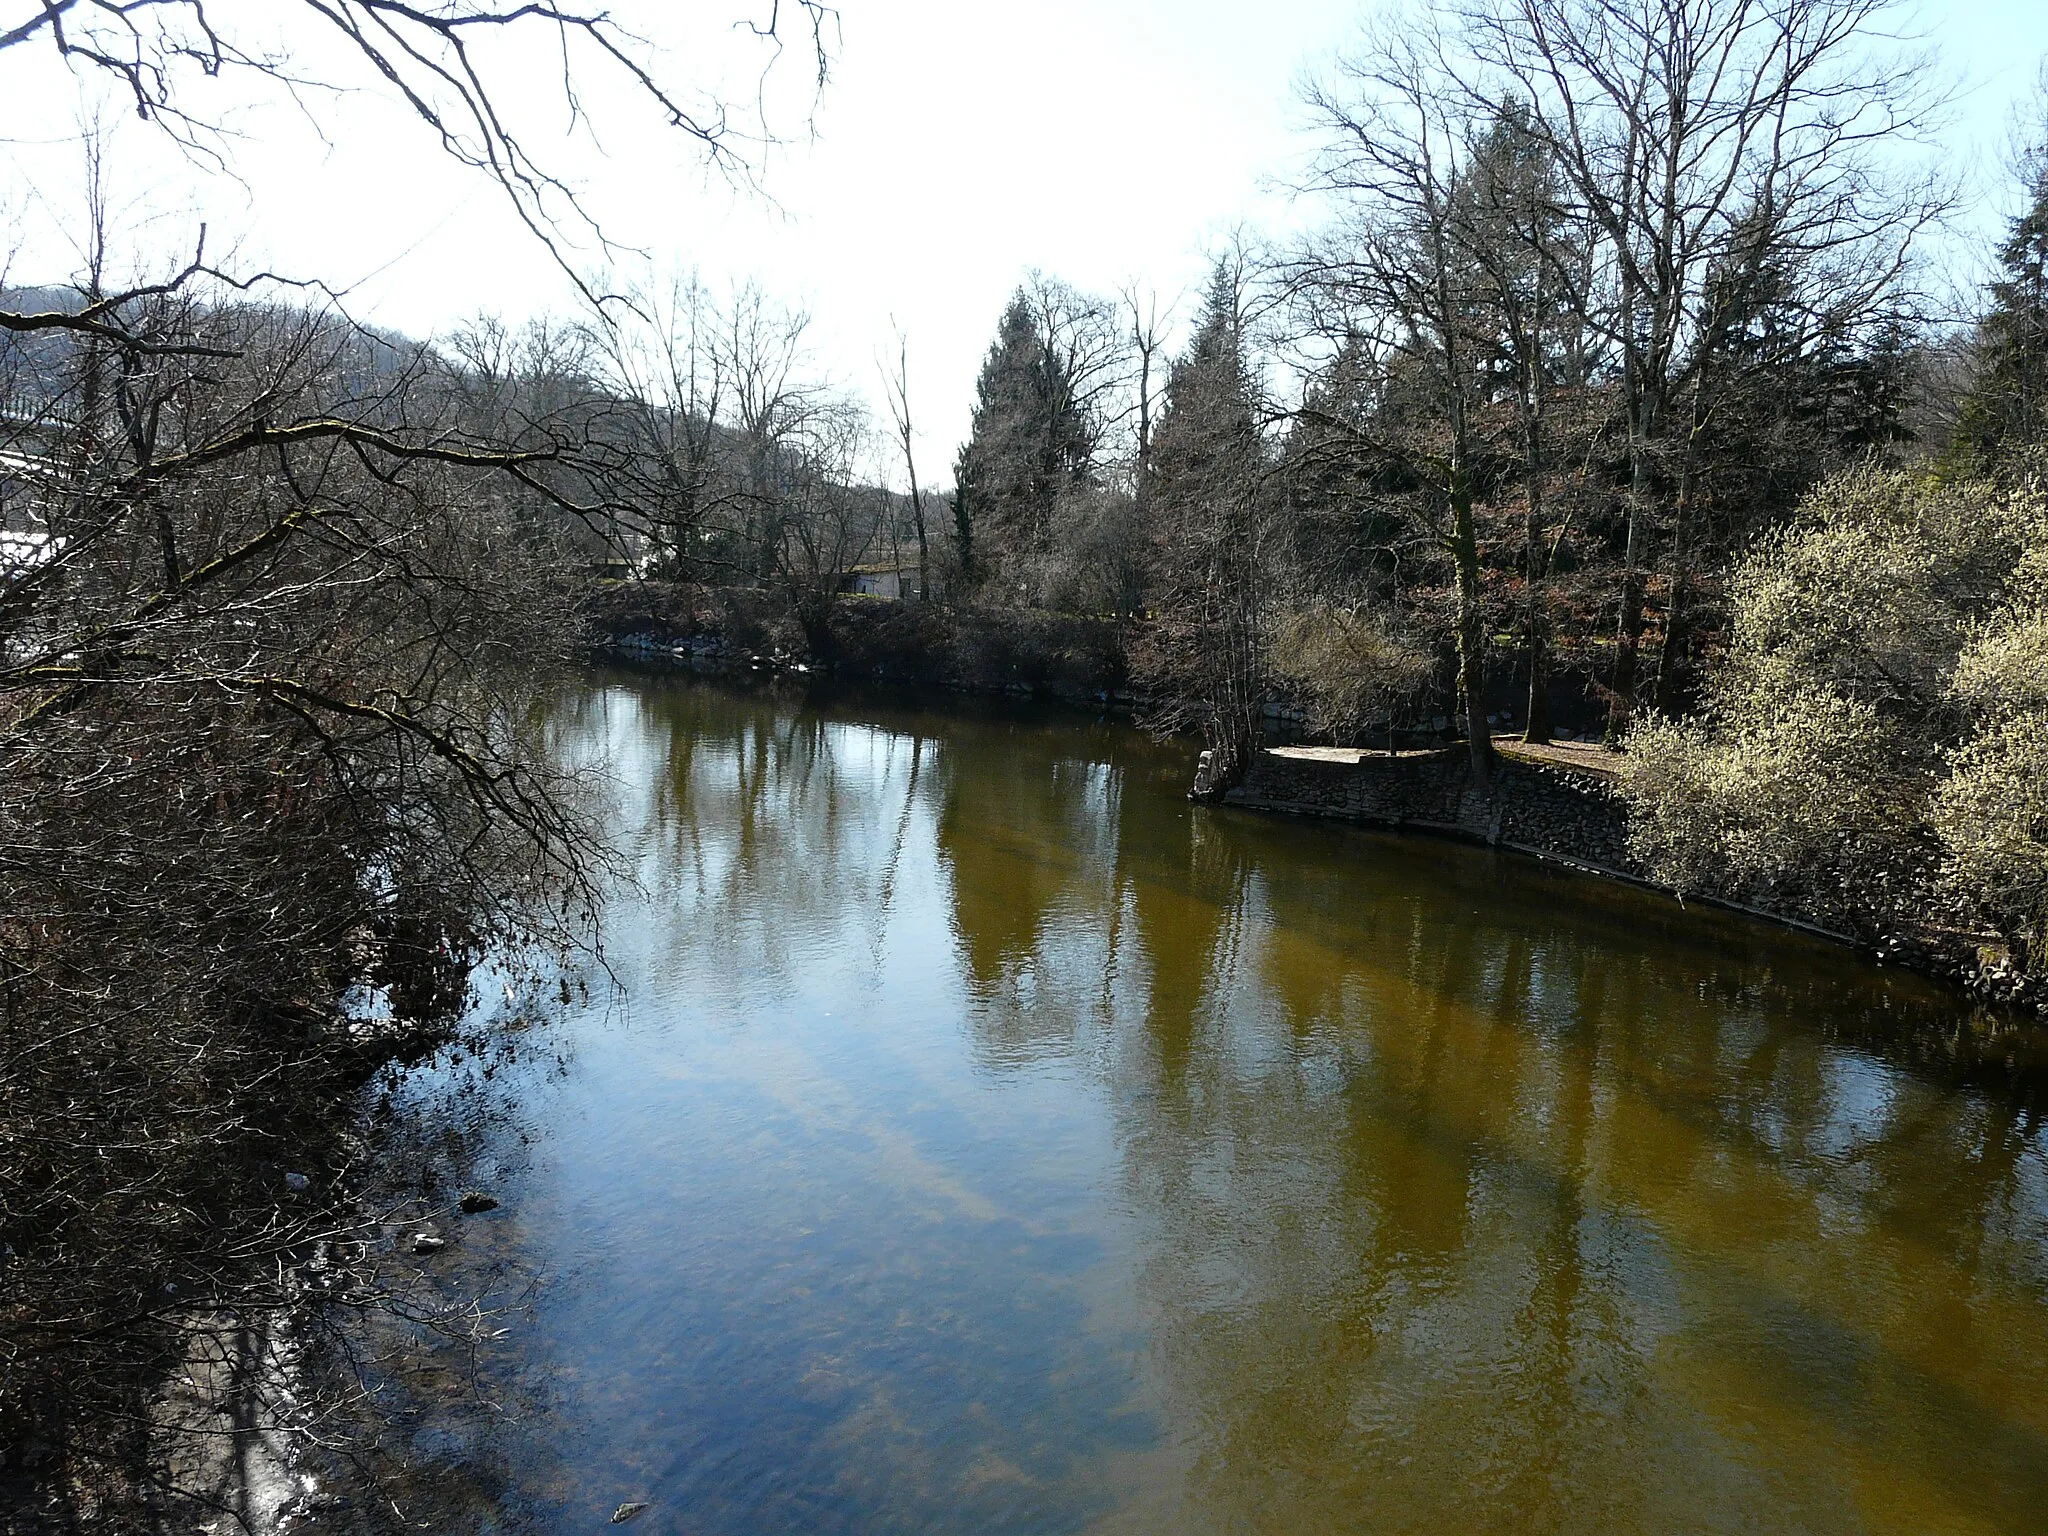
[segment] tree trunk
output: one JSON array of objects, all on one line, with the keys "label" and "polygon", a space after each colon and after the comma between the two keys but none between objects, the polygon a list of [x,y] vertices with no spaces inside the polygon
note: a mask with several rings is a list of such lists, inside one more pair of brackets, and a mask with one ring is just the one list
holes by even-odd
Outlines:
[{"label": "tree trunk", "polygon": [[930,602],[929,551],[927,532],[920,502],[916,514],[916,528],[918,539],[918,550],[919,602]]},{"label": "tree trunk", "polygon": [[1692,417],[1676,500],[1671,545],[1672,585],[1664,638],[1654,688],[1654,708],[1668,717],[1682,712],[1685,674],[1693,628],[1695,573],[1692,556],[1698,448],[1709,412],[1711,373],[1704,365],[1694,391]]},{"label": "tree trunk", "polygon": [[1529,674],[1529,686],[1524,742],[1546,745],[1551,737],[1549,670],[1544,592],[1548,563],[1543,496],[1542,380],[1536,362],[1531,362],[1527,386],[1529,393],[1526,420],[1527,485],[1526,490],[1528,504],[1525,528],[1525,640]]},{"label": "tree trunk", "polygon": [[1470,494],[1461,488],[1453,492],[1453,555],[1455,560],[1458,609],[1457,639],[1459,696],[1465,712],[1469,755],[1475,780],[1482,790],[1490,789],[1495,761],[1490,731],[1486,720],[1484,662],[1485,631],[1475,522]]},{"label": "tree trunk", "polygon": [[1647,475],[1639,459],[1629,498],[1623,577],[1617,624],[1617,653],[1610,681],[1610,705],[1605,735],[1606,745],[1617,746],[1633,721],[1639,651],[1644,625],[1644,593],[1641,565],[1641,534]]},{"label": "tree trunk", "polygon": [[1255,638],[1254,595],[1248,588],[1249,573],[1241,563],[1242,549],[1232,548],[1224,550],[1226,615],[1222,639],[1222,674],[1209,738],[1213,756],[1213,784],[1218,793],[1241,782],[1259,750],[1261,700]]},{"label": "tree trunk", "polygon": [[1655,684],[1654,707],[1665,716],[1676,716],[1684,711],[1686,664],[1693,630],[1692,573],[1689,565],[1681,560],[1674,576],[1670,606]]},{"label": "tree trunk", "polygon": [[165,594],[176,593],[182,582],[182,573],[174,526],[166,509],[160,504],[156,507],[154,520],[162,567]]},{"label": "tree trunk", "polygon": [[1543,620],[1532,597],[1528,619],[1527,643],[1530,672],[1526,724],[1523,739],[1526,743],[1541,745],[1551,742],[1553,730],[1549,695],[1550,669],[1549,649]]},{"label": "tree trunk", "polygon": [[836,648],[830,622],[834,596],[812,584],[799,584],[793,596],[792,607],[805,643],[808,658],[814,665],[830,665]]}]

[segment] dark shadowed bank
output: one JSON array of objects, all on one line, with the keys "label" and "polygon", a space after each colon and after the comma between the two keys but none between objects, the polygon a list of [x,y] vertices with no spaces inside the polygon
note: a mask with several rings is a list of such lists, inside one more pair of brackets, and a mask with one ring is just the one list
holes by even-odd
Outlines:
[{"label": "dark shadowed bank", "polygon": [[[594,655],[720,675],[778,674],[903,684],[1052,701],[1150,719],[1146,699],[1133,687],[1127,657],[1135,626],[1035,609],[962,607],[846,596],[829,611],[829,649],[810,648],[792,610],[773,593],[665,582],[603,581],[586,587],[578,604],[585,645]],[[1591,876],[1669,892],[1631,842],[1629,804],[1610,773],[1582,762],[1499,758],[1484,787],[1474,781],[1469,752],[1454,742],[1435,743],[1425,725],[1401,736],[1425,749],[1390,753],[1281,746],[1259,752],[1240,781],[1215,798],[1229,807],[1333,819],[1457,838],[1539,858]],[[1955,983],[1979,999],[2048,1013],[2048,991],[1992,934],[1930,920],[1856,932],[1831,913],[1696,895],[1684,898],[1823,936],[1914,971]],[[1293,733],[1291,716],[1267,719],[1268,735]]]},{"label": "dark shadowed bank", "polygon": [[[1147,702],[1130,681],[1125,651],[1134,630],[1113,621],[1028,608],[972,608],[844,596],[831,609],[828,652],[808,648],[795,614],[773,594],[662,582],[599,582],[585,589],[579,605],[586,647],[598,655],[713,674],[782,674],[905,684],[1048,700],[1148,719]],[[1498,759],[1486,785],[1476,784],[1467,750],[1446,742],[1421,752],[1363,752],[1286,748],[1257,752],[1242,780],[1217,797],[1222,805],[1420,831],[1537,857],[1591,876],[1669,892],[1630,843],[1630,810],[1611,773],[1582,762]],[[1828,913],[1693,895],[1685,898],[1831,938],[1892,964],[1955,983],[1980,999],[2048,1013],[2048,992],[1992,935],[1935,921],[1891,925],[1882,932],[1852,932]],[[1431,741],[1425,727],[1402,734],[1412,741]],[[1290,720],[1267,721],[1287,734]]]},{"label": "dark shadowed bank", "polygon": [[650,661],[718,673],[779,672],[921,685],[982,693],[1044,698],[1090,707],[1133,711],[1139,703],[1131,691],[1122,627],[1112,619],[1062,614],[1036,609],[958,606],[846,596],[830,605],[821,643],[810,643],[790,604],[776,592],[655,581],[600,581],[585,589],[578,604],[586,649],[599,656]]}]

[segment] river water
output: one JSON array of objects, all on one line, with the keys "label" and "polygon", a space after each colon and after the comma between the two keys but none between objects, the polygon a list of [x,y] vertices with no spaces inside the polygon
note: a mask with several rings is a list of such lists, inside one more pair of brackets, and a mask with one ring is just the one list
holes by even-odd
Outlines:
[{"label": "river water", "polygon": [[477,1060],[419,1068],[397,1091],[422,1115],[462,1076],[500,1108],[446,1138],[501,1207],[454,1223],[442,1274],[519,1293],[483,1363],[488,1412],[416,1419],[415,1445],[476,1530],[596,1531],[620,1503],[645,1502],[632,1532],[2012,1532],[2048,1529],[2048,1153],[2028,1072],[1984,1059],[1955,999],[1816,942],[1458,845],[1189,806],[1190,753],[1089,720],[736,694],[682,680],[598,680],[561,711],[566,744],[614,763],[616,831],[637,878],[605,915],[607,958],[623,990],[595,989],[479,1082]]}]

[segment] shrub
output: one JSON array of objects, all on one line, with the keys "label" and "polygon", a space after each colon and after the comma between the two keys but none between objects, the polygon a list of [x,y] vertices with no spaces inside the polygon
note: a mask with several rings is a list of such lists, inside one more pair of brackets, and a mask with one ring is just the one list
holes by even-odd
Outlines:
[{"label": "shrub", "polygon": [[1792,527],[1762,543],[1733,575],[1731,649],[1699,721],[1648,721],[1631,734],[1623,787],[1632,804],[1632,844],[1650,868],[1680,890],[1733,897],[1869,934],[1938,914],[1992,927],[2038,963],[2048,880],[2048,514],[2035,491],[1866,471],[1821,486]]}]

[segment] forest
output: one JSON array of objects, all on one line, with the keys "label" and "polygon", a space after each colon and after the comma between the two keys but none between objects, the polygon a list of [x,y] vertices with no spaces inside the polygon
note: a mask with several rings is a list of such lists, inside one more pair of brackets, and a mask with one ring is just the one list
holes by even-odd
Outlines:
[{"label": "forest", "polygon": [[[963,609],[1081,615],[1114,624],[1148,723],[1203,738],[1218,794],[1242,776],[1277,711],[1334,744],[1459,739],[1483,784],[1501,731],[1538,745],[1561,733],[1613,749],[1642,858],[1668,886],[1791,914],[1876,945],[1906,934],[1991,945],[2012,968],[2040,968],[2048,896],[2043,435],[2048,426],[2048,113],[2022,123],[2012,176],[2023,205],[1993,249],[1967,253],[1991,277],[1979,288],[1953,277],[1959,189],[1916,148],[1940,111],[1924,60],[1886,42],[1875,3],[1669,7],[1526,3],[1388,23],[1302,91],[1316,145],[1298,194],[1318,215],[1306,236],[1238,234],[1179,318],[1142,282],[1103,296],[1030,272],[1000,316],[976,388],[970,435],[937,486],[915,458],[906,342],[897,337],[881,441],[859,451],[860,410],[800,380],[802,318],[746,289],[724,304],[693,283],[592,332],[594,397],[658,403],[625,456],[660,466],[633,501],[637,570],[650,578],[782,588],[817,661],[829,665],[838,578],[864,560],[899,570],[924,598]],[[863,505],[815,499],[863,466],[909,491]]]},{"label": "forest", "polygon": [[[2048,963],[2048,112],[2014,169],[2023,201],[1974,288],[1943,273],[1961,192],[1924,149],[1942,103],[1924,59],[1891,40],[1880,0],[1476,0],[1384,24],[1307,86],[1306,234],[1232,240],[1198,295],[1093,294],[1033,270],[995,321],[966,440],[950,463],[920,463],[909,337],[889,340],[879,411],[814,365],[803,311],[752,284],[580,282],[582,310],[516,327],[488,318],[428,342],[367,326],[309,284],[215,263],[202,236],[137,279],[88,188],[76,279],[0,291],[0,1370],[6,1476],[60,1503],[151,1464],[147,1380],[200,1345],[368,1260],[346,1207],[279,1183],[287,1157],[340,1190],[356,1150],[328,1114],[395,1046],[340,1018],[352,989],[381,989],[405,1024],[444,1019],[486,953],[577,950],[608,866],[588,781],[550,759],[534,704],[579,646],[575,609],[595,584],[671,583],[752,591],[781,604],[821,669],[860,568],[893,571],[906,601],[991,616],[1067,615],[1111,625],[1148,726],[1200,737],[1224,787],[1245,773],[1277,704],[1338,745],[1418,732],[1459,744],[1484,783],[1499,734],[1596,738],[1614,751],[1641,852],[1670,886],[1800,915],[1871,941],[1931,928],[1996,945],[2022,971]],[[468,29],[552,18],[586,70],[650,97],[706,156],[726,153],[716,121],[690,115],[608,20],[540,7],[335,0],[336,53],[406,85],[425,125],[546,235],[576,204],[493,112],[490,79],[461,65]],[[201,5],[53,5],[0,24],[0,45],[115,78],[168,133],[203,134],[184,106],[195,71],[291,71],[214,30]]]}]

